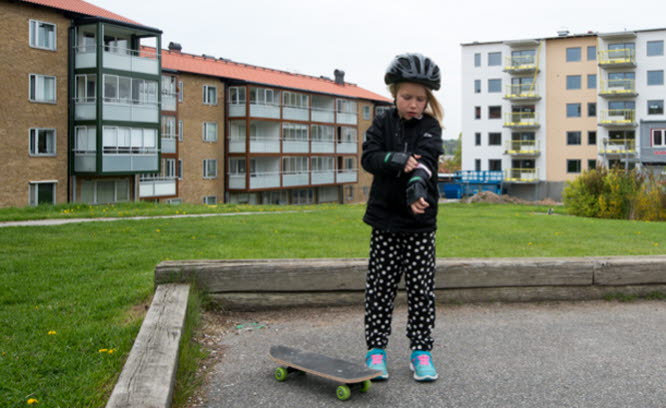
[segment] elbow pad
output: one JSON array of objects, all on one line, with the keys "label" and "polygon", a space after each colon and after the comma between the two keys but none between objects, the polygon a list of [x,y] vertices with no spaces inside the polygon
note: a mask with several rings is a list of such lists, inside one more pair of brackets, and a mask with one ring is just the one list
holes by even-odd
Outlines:
[{"label": "elbow pad", "polygon": [[418,176],[415,176],[410,179],[406,192],[406,202],[408,206],[415,202],[420,198],[427,199],[427,192],[425,180]]},{"label": "elbow pad", "polygon": [[398,170],[402,170],[406,164],[411,154],[407,153],[399,152],[389,152],[385,157],[384,162],[391,168]]}]

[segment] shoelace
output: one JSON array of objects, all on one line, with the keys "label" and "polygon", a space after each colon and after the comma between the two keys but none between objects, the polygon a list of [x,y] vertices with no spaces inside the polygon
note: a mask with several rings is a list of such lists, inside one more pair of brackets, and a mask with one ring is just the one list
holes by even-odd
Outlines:
[{"label": "shoelace", "polygon": [[420,365],[422,365],[426,366],[430,364],[430,357],[427,355],[418,355],[417,358]]},{"label": "shoelace", "polygon": [[382,364],[383,362],[383,356],[380,354],[374,354],[372,355],[371,356],[371,364],[373,365],[378,364]]}]

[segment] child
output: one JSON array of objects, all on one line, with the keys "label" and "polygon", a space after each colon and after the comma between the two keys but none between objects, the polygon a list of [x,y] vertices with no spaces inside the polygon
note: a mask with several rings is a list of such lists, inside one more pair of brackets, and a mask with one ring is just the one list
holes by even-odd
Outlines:
[{"label": "child", "polygon": [[363,220],[372,227],[369,264],[366,282],[365,303],[365,332],[367,347],[366,366],[384,372],[380,379],[388,379],[386,347],[391,330],[392,313],[399,280],[404,272],[408,301],[408,317],[407,334],[412,352],[410,366],[417,381],[435,381],[438,377],[430,352],[433,346],[432,330],[435,324],[435,297],[434,292],[436,219],[439,199],[437,184],[438,157],[443,153],[440,122],[442,115],[441,106],[430,91],[440,89],[440,70],[432,60],[419,54],[403,54],[395,57],[386,72],[385,80],[395,101],[395,107],[376,118],[367,132],[361,160],[363,168],[374,176],[366,211]]}]

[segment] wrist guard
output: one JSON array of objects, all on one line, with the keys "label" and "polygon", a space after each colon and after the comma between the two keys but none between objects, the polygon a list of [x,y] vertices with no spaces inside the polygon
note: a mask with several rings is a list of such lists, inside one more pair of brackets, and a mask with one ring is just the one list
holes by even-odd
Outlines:
[{"label": "wrist guard", "polygon": [[385,156],[384,162],[388,164],[388,166],[397,170],[402,170],[411,156],[409,153],[397,152],[390,152]]},{"label": "wrist guard", "polygon": [[425,181],[417,176],[410,179],[409,184],[406,191],[406,202],[408,206],[409,206],[415,202],[420,198],[427,199],[427,193]]}]

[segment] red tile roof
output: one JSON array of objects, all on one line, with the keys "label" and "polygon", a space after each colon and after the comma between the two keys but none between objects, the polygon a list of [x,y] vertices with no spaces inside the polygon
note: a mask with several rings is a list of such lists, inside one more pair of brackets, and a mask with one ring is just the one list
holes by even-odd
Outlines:
[{"label": "red tile roof", "polygon": [[245,81],[253,83],[300,90],[348,97],[383,102],[392,102],[392,100],[353,84],[338,85],[333,80],[293,73],[223,60],[183,53],[175,51],[163,50],[162,55],[162,67],[166,69]]},{"label": "red tile roof", "polygon": [[22,0],[23,2],[36,4],[61,10],[69,11],[82,14],[120,21],[137,25],[143,25],[132,20],[86,2],[81,0]]}]

